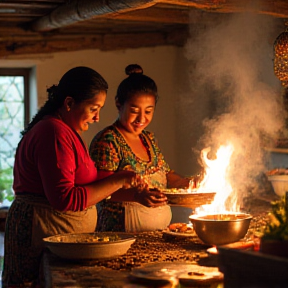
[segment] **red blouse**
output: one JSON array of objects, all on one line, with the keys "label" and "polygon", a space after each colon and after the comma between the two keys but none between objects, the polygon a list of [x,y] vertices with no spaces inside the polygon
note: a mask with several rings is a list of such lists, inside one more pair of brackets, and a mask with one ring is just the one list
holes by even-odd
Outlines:
[{"label": "red blouse", "polygon": [[70,210],[75,211],[84,210],[87,206],[87,200],[89,197],[89,190],[84,186],[94,181],[97,179],[97,170],[92,159],[90,157],[86,146],[77,132],[72,129],[62,121],[51,116],[47,116],[36,124],[23,138],[16,153],[14,168],[14,179],[13,188],[17,196],[24,192],[32,194],[45,195],[53,208],[62,211],[66,211]]}]

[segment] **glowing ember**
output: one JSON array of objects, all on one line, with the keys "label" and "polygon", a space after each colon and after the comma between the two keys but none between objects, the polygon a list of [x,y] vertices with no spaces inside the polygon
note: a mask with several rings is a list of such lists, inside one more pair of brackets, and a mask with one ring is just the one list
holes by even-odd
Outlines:
[{"label": "glowing ember", "polygon": [[[199,186],[198,192],[216,192],[215,198],[212,204],[200,206],[196,211],[197,214],[208,213],[222,213],[226,211],[232,211],[236,212],[237,199],[230,199],[231,194],[233,190],[229,182],[229,166],[231,157],[233,153],[234,149],[233,145],[229,144],[220,146],[216,154],[216,159],[209,159],[207,154],[211,151],[210,147],[206,148],[201,151],[201,156],[205,171],[203,179]],[[229,196],[229,203],[226,203]]]}]

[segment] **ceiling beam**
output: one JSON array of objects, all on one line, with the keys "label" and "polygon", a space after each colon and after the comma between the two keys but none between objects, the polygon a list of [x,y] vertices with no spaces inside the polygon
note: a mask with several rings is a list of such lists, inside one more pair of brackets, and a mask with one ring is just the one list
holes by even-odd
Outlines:
[{"label": "ceiling beam", "polygon": [[104,51],[112,51],[124,49],[130,49],[146,47],[164,46],[168,45],[179,46],[183,46],[187,40],[188,34],[188,30],[176,30],[178,29],[165,33],[156,32],[144,33],[130,33],[98,35],[96,34],[79,36],[75,35],[56,35],[48,39],[44,36],[39,36],[21,39],[23,38],[19,37],[16,39],[1,39],[0,52],[0,59],[3,58],[7,59],[8,57],[12,59],[14,56],[38,54],[73,51],[92,49],[98,49]]},{"label": "ceiling beam", "polygon": [[196,8],[210,12],[229,13],[250,12],[260,14],[264,14],[273,16],[279,18],[288,18],[288,1],[278,0],[217,0],[155,0],[155,2],[183,6]]},{"label": "ceiling beam", "polygon": [[37,32],[43,32],[71,25],[81,21],[92,19],[96,17],[113,17],[117,18],[117,15],[133,11],[150,7],[156,4],[165,4],[176,5],[188,8],[196,8],[210,12],[231,13],[248,11],[253,12],[270,15],[281,18],[288,18],[288,1],[284,1],[276,0],[272,1],[262,0],[257,1],[249,0],[182,0],[71,0],[55,9],[49,14],[31,23],[27,29]]}]

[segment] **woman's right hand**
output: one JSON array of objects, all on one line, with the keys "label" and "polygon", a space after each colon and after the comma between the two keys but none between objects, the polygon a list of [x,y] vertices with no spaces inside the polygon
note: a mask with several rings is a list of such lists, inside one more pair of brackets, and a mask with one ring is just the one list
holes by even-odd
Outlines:
[{"label": "woman's right hand", "polygon": [[143,188],[138,186],[136,191],[134,195],[135,201],[145,206],[150,207],[155,207],[162,206],[167,204],[167,198],[164,193],[163,193],[156,189],[152,189],[150,190],[147,185]]},{"label": "woman's right hand", "polygon": [[122,170],[123,171],[119,171],[113,174],[120,182],[122,186],[122,188],[127,189],[134,187],[140,187],[140,189],[146,187],[146,185],[140,175],[139,175],[132,171]]}]

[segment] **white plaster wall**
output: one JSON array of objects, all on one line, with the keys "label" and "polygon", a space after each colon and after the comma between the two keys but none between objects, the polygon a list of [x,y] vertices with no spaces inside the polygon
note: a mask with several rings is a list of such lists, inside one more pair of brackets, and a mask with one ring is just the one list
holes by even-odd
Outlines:
[{"label": "white plaster wall", "polygon": [[34,80],[31,82],[33,86],[31,92],[37,100],[31,105],[32,117],[36,111],[47,99],[46,88],[54,84],[57,84],[63,74],[71,68],[78,66],[88,66],[95,69],[107,80],[109,87],[107,100],[103,109],[100,115],[100,122],[92,125],[82,136],[88,145],[92,138],[99,130],[112,123],[117,118],[117,111],[114,104],[114,98],[118,85],[126,76],[124,70],[128,64],[136,63],[142,66],[144,73],[154,79],[158,86],[159,94],[160,98],[156,108],[156,112],[153,120],[148,129],[154,132],[165,157],[171,168],[184,174],[188,174],[190,167],[183,167],[178,161],[178,159],[184,159],[191,151],[189,144],[186,143],[187,151],[183,150],[183,146],[176,138],[176,133],[181,125],[177,120],[179,118],[176,113],[179,108],[177,104],[179,89],[183,91],[183,83],[179,86],[179,80],[186,77],[186,69],[183,64],[183,49],[177,47],[167,46],[163,47],[132,49],[113,52],[105,52],[97,50],[86,50],[74,52],[64,52],[46,55],[42,55],[26,56],[28,59],[0,60],[0,67],[33,67]]}]

